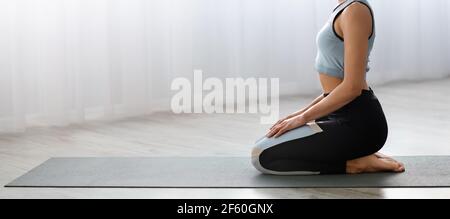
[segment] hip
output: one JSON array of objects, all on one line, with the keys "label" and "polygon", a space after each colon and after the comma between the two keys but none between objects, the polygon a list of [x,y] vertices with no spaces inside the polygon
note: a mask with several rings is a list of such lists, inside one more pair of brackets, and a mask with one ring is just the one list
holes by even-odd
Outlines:
[{"label": "hip", "polygon": [[333,120],[342,125],[348,126],[353,129],[356,133],[364,135],[368,135],[372,136],[374,135],[384,137],[382,136],[387,135],[387,131],[388,127],[386,117],[380,102],[379,101],[373,90],[370,88],[367,90],[363,90],[362,94],[350,103],[330,114],[317,120],[318,121]]}]

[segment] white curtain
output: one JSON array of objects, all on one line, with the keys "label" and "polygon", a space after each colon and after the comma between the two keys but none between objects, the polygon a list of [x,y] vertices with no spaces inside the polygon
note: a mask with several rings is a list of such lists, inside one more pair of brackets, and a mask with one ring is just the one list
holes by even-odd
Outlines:
[{"label": "white curtain", "polygon": [[[203,69],[205,77],[280,77],[282,95],[318,92],[319,86],[313,66],[315,55],[315,34],[325,21],[332,8],[338,3],[334,0],[0,0],[0,132],[17,132],[35,125],[65,125],[97,118],[112,119],[126,116],[147,114],[157,110],[168,109],[171,96],[170,85],[174,77],[192,77],[194,69]],[[450,22],[449,14],[450,4],[448,0],[371,0],[376,16],[378,36],[372,59],[372,70],[369,74],[370,84],[376,84],[399,80],[415,80],[444,77],[450,75]]]}]

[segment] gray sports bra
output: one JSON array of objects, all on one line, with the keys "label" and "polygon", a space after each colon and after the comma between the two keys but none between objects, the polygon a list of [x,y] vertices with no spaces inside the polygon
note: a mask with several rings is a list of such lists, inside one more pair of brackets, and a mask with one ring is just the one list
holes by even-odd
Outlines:
[{"label": "gray sports bra", "polygon": [[318,34],[317,39],[318,53],[316,59],[315,67],[318,72],[326,74],[335,77],[343,79],[344,77],[344,40],[336,32],[334,28],[334,24],[336,20],[339,16],[347,7],[356,2],[361,3],[365,5],[370,9],[372,17],[373,25],[372,33],[368,40],[369,42],[369,46],[366,73],[370,70],[369,64],[369,57],[373,47],[375,38],[375,23],[372,9],[369,3],[365,0],[347,0],[336,7],[330,17],[328,21]]}]

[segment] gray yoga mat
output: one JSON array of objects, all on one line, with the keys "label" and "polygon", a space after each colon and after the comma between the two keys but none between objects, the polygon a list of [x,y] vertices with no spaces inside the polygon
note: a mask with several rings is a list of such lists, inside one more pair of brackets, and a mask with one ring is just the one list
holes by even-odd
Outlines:
[{"label": "gray yoga mat", "polygon": [[399,157],[395,158],[406,164],[407,172],[401,174],[385,173],[354,175],[328,175],[306,176],[278,176],[262,175],[253,168],[249,158],[222,158],[218,157],[178,158],[53,158],[7,185],[6,187],[86,188],[362,188],[436,187],[450,187],[450,156],[420,156],[418,157]]}]

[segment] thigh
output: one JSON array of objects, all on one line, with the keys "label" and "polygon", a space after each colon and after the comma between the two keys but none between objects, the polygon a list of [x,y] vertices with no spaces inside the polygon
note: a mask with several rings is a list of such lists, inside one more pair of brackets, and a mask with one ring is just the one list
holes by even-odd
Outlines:
[{"label": "thigh", "polygon": [[377,149],[364,144],[362,138],[357,131],[338,120],[329,119],[327,120],[317,121],[317,125],[321,128],[321,131],[311,135],[305,135],[305,137],[301,137],[280,143],[267,148],[260,154],[260,160],[263,161],[272,162],[276,160],[305,160],[313,162],[337,162],[355,159],[375,153]]}]

